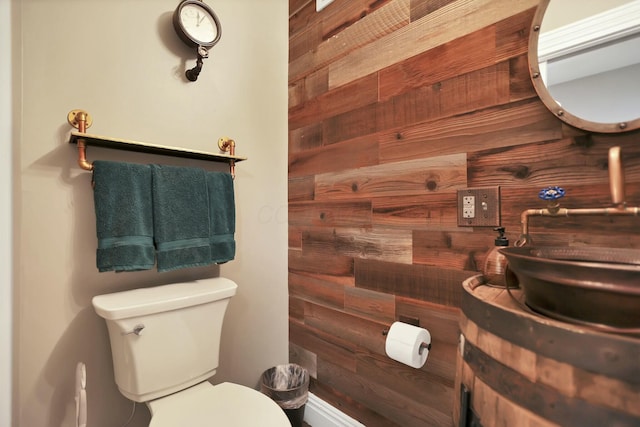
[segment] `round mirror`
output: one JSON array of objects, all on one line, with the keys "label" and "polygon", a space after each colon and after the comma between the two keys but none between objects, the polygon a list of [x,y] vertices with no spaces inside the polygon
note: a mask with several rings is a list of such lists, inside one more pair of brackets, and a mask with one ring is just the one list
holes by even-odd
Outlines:
[{"label": "round mirror", "polygon": [[590,131],[611,133],[627,131],[640,128],[640,0],[542,0],[534,18],[529,44],[529,65],[531,78],[537,93],[546,106],[561,119],[572,126]]}]

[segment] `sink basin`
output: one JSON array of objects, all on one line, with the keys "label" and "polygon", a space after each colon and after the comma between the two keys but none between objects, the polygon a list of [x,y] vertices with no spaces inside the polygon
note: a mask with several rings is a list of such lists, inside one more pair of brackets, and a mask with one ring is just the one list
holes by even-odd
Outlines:
[{"label": "sink basin", "polygon": [[594,247],[525,247],[504,248],[500,250],[508,259],[508,267],[515,276],[524,292],[526,304],[533,310],[555,319],[594,327],[606,332],[640,335],[640,250]]}]

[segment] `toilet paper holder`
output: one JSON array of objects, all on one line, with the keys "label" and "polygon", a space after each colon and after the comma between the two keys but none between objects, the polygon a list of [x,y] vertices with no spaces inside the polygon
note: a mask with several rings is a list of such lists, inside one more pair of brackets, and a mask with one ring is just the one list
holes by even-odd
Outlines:
[{"label": "toilet paper holder", "polygon": [[[426,349],[427,351],[431,351],[431,343],[423,342],[418,350],[418,354],[422,356],[422,352]],[[406,322],[403,320],[399,320],[404,323],[408,323],[410,325],[416,326],[420,326],[420,322],[416,320],[415,325],[411,322]],[[385,328],[382,332],[382,336],[386,337],[390,330],[386,329]]]}]

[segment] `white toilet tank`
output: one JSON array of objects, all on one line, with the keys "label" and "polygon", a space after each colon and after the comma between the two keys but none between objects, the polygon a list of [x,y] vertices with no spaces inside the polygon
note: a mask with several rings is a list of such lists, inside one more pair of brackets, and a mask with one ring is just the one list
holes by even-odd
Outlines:
[{"label": "white toilet tank", "polygon": [[97,296],[92,301],[95,311],[106,320],[110,338],[116,384],[123,395],[136,402],[144,402],[164,396],[186,388],[203,381],[214,375],[218,365],[221,330],[224,316],[229,300],[236,293],[237,285],[227,278],[212,278],[203,280],[133,290]]}]

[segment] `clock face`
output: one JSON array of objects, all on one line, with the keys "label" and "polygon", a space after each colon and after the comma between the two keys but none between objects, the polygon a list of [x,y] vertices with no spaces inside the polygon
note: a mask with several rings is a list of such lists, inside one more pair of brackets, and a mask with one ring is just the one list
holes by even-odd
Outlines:
[{"label": "clock face", "polygon": [[179,37],[187,44],[194,47],[201,46],[209,48],[216,44],[219,40],[221,36],[221,28],[219,20],[211,8],[205,3],[199,0],[183,0],[173,14],[173,25]]},{"label": "clock face", "polygon": [[216,22],[211,14],[203,8],[196,4],[185,4],[180,10],[180,20],[185,31],[195,42],[202,45],[206,45],[211,43],[216,39],[218,32]]}]

